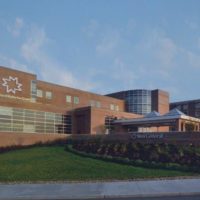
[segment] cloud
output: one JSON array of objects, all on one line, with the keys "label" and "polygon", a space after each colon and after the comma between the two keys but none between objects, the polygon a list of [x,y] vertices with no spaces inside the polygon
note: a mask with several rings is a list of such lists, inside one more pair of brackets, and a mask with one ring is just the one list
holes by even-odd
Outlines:
[{"label": "cloud", "polygon": [[[152,70],[149,72],[155,74],[153,75],[158,75],[158,74],[164,77],[168,77],[170,73],[170,72],[176,65],[176,58],[179,52],[179,48],[171,38],[167,36],[166,35],[163,31],[153,30],[146,36],[144,36],[143,40],[136,45],[136,49],[134,50],[139,53],[137,54],[140,56],[139,61],[138,61],[143,68],[149,68]],[[143,55],[143,57],[141,60],[141,55]]]},{"label": "cloud", "polygon": [[200,50],[200,37],[198,37],[197,42],[197,46]]},{"label": "cloud", "polygon": [[110,76],[117,80],[121,82],[123,86],[123,89],[133,88],[136,84],[135,81],[136,81],[138,77],[134,71],[129,68],[121,58],[117,57],[114,60],[113,72],[112,73]]},{"label": "cloud", "polygon": [[[97,57],[103,63],[102,67],[107,73],[109,70],[109,79],[113,84],[110,88],[110,90],[122,88],[124,89],[143,88],[152,89],[157,88],[166,89],[174,95],[178,94],[183,88],[186,83],[180,78],[184,76],[181,72],[191,74],[191,67],[196,67],[195,72],[200,66],[200,57],[195,50],[189,51],[187,47],[177,43],[175,39],[162,29],[158,28],[151,28],[147,30],[142,34],[138,35],[137,30],[140,25],[133,20],[129,20],[127,26],[127,22],[119,28],[117,28],[107,25],[108,26],[98,24],[98,30],[102,30],[100,34],[98,31],[96,36],[92,38],[94,44],[96,44],[95,48]],[[197,24],[191,22],[190,26],[195,29]],[[104,76],[104,82],[108,74],[106,73],[101,76]],[[198,39],[198,44],[200,48],[200,39]]]},{"label": "cloud", "polygon": [[170,38],[166,37],[158,37],[157,43],[156,46],[157,46],[155,50],[155,55],[156,57],[164,67],[168,68],[172,66],[176,55],[178,50],[177,47],[174,42]]},{"label": "cloud", "polygon": [[99,26],[99,23],[96,21],[98,20],[92,19],[88,22],[90,23],[85,27],[84,26],[83,31],[88,37],[92,37],[95,36]]},{"label": "cloud", "polygon": [[96,46],[96,52],[100,55],[105,55],[112,54],[117,48],[119,44],[120,40],[120,35],[118,31],[110,31],[106,33],[105,33]]},{"label": "cloud", "polygon": [[135,20],[134,19],[130,19],[127,24],[126,28],[124,30],[129,34],[133,34],[134,32],[135,30],[136,32],[136,25],[137,25]]},{"label": "cloud", "polygon": [[94,85],[84,80],[85,81],[76,79],[74,76],[66,67],[61,64],[55,59],[48,55],[48,48],[50,48],[51,41],[47,36],[45,30],[36,26],[33,27],[31,27],[26,40],[22,45],[21,48],[21,53],[23,58],[27,61],[29,65],[34,66],[35,71],[37,71],[42,79],[43,80],[67,86],[74,87],[86,90],[91,90],[94,86]]},{"label": "cloud", "polygon": [[7,28],[7,29],[14,37],[18,37],[19,36],[24,25],[24,22],[22,18],[17,17],[15,20],[15,21],[12,25],[8,25]]},{"label": "cloud", "polygon": [[197,54],[190,51],[186,51],[186,55],[188,56],[188,59],[190,66],[197,68],[199,68],[200,70],[200,55]]},{"label": "cloud", "polygon": [[44,30],[44,29],[39,28],[35,26],[33,27],[31,27],[31,29],[28,34],[26,41],[22,44],[21,49],[22,55],[28,62],[32,62],[41,63],[42,61],[47,59],[47,55],[45,55],[45,53],[43,49],[46,44],[48,44],[48,39]]},{"label": "cloud", "polygon": [[[8,27],[12,36],[16,37],[20,36],[20,41],[24,41],[20,46],[20,59],[11,58],[2,52],[3,48],[0,53],[0,62],[7,66],[25,71],[31,71],[38,75],[39,79],[59,84],[82,89],[105,93],[105,91],[110,92],[114,90],[141,88],[153,89],[158,87],[169,90],[174,94],[181,90],[186,84],[185,80],[180,84],[181,78],[177,76],[183,77],[192,72],[191,68],[194,67],[193,74],[194,80],[198,80],[196,73],[200,68],[200,57],[198,49],[188,50],[189,47],[178,45],[174,39],[163,30],[155,28],[150,28],[142,33],[137,30],[142,26],[135,21],[130,19],[119,28],[112,25],[99,23],[96,19],[91,19],[86,27],[82,29],[82,33],[88,41],[88,49],[93,47],[92,51],[85,50],[85,45],[83,54],[84,58],[83,63],[79,64],[79,69],[74,66],[70,66],[57,59],[53,53],[54,49],[55,41],[48,37],[48,33],[41,27],[25,24],[22,18],[16,18],[14,23]],[[196,43],[200,49],[200,36]],[[87,60],[88,54],[93,57]],[[79,71],[85,72],[84,77]],[[83,65],[87,65],[84,69]],[[80,45],[78,48],[82,48]]]},{"label": "cloud", "polygon": [[148,39],[147,43],[149,52],[155,61],[157,61],[158,64],[160,64],[160,67],[170,68],[171,67],[177,52],[177,47],[173,40],[165,35],[165,34],[159,31],[155,30],[154,30]]},{"label": "cloud", "polygon": [[16,60],[12,58],[10,58],[4,55],[0,54],[0,61],[1,65],[7,67],[20,70],[28,72],[33,72],[24,64],[22,64]]},{"label": "cloud", "polygon": [[[155,58],[157,58],[153,61],[157,62],[158,66],[160,66],[161,67],[157,67],[161,69],[163,73],[168,72],[171,70],[176,70],[176,68],[178,68],[182,67],[183,70],[190,69],[191,69],[191,67],[199,68],[200,70],[200,56],[198,52],[189,50],[186,48],[176,44],[171,38],[166,36],[166,35],[161,34],[157,34],[157,36],[152,41],[153,44],[149,46],[149,50],[153,48],[153,53],[150,52],[150,55]],[[198,38],[197,43],[197,44],[200,48],[200,38]]]},{"label": "cloud", "polygon": [[195,30],[197,30],[199,27],[198,23],[196,21],[186,20],[185,19],[185,23],[190,29]]}]

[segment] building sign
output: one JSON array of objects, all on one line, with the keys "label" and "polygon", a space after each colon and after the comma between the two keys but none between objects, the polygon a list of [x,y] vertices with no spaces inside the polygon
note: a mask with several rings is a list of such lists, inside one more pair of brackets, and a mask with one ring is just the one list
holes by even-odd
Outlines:
[{"label": "building sign", "polygon": [[15,94],[17,90],[18,91],[22,91],[22,84],[20,83],[19,82],[17,77],[8,76],[10,77],[6,78],[2,78],[3,81],[2,86],[6,88],[6,92],[8,93],[12,93]]},{"label": "building sign", "polygon": [[132,139],[163,139],[164,138],[164,134],[160,133],[155,133],[157,134],[153,133],[132,133],[131,136]]}]

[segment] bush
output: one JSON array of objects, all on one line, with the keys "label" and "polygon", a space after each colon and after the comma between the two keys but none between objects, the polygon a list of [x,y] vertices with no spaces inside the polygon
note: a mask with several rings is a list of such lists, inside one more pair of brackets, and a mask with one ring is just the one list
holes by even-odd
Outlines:
[{"label": "bush", "polygon": [[181,165],[176,163],[160,163],[152,161],[152,162],[145,161],[138,159],[140,160],[131,160],[127,158],[120,157],[106,156],[107,155],[90,154],[73,149],[73,147],[68,145],[67,145],[65,149],[73,153],[77,154],[81,156],[88,157],[96,159],[118,163],[128,165],[132,165],[140,167],[150,168],[157,169],[161,169],[176,170],[188,172],[191,171],[200,173],[200,169],[199,168],[195,166],[191,166],[189,167],[185,165]]},{"label": "bush", "polygon": [[120,157],[124,159],[133,161],[138,163],[140,159],[146,165],[150,164],[154,165],[156,163],[172,163],[189,166],[195,166],[195,167],[200,165],[200,156],[199,149],[192,145],[185,145],[187,146],[168,144],[164,143],[156,144],[146,144],[130,142],[129,143],[115,142],[104,141],[99,139],[94,140],[76,141],[73,143],[72,141],[73,148],[87,153],[98,154],[96,155],[112,156],[114,159]]}]

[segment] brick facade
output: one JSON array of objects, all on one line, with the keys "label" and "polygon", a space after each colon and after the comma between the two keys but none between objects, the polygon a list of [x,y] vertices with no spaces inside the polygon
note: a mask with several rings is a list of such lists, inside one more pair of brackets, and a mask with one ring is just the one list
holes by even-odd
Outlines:
[{"label": "brick facade", "polygon": [[[44,137],[51,138],[50,134],[46,131],[46,135],[41,133],[34,136],[35,130],[42,130],[42,120],[36,118],[40,112],[44,112],[45,124],[43,128],[49,131],[48,122],[51,127],[50,121],[53,115],[54,125],[57,119],[56,117],[59,113],[62,117],[62,124],[56,124],[55,133],[84,134],[107,134],[109,129],[106,125],[106,119],[137,118],[141,118],[144,116],[126,112],[125,101],[123,100],[107,96],[100,95],[85,91],[64,86],[62,86],[38,80],[36,75],[4,67],[0,67],[0,109],[0,130],[3,143],[7,144],[5,135],[8,133],[4,133],[3,128],[12,123],[12,124],[9,130],[13,133],[8,135],[7,141],[10,137],[14,137],[12,140],[20,141],[23,137],[25,133],[14,133],[18,130],[29,130],[29,138],[23,143],[27,144],[31,141],[36,142],[41,137],[42,142]],[[168,112],[169,108],[169,96],[167,92],[159,90],[154,90],[152,93],[153,105],[152,103],[153,108],[162,114]],[[22,124],[17,124],[17,119],[13,120],[13,115],[16,115],[17,112],[21,112],[24,120]],[[72,132],[60,132],[59,130],[61,125],[65,126],[65,123],[69,123],[70,120],[71,131]],[[35,120],[31,122],[28,115],[33,115]],[[167,131],[165,127],[164,128],[160,127],[159,130]],[[58,138],[63,134],[57,134]],[[63,130],[67,130],[64,126]],[[4,107],[7,108],[3,111]],[[18,111],[17,109],[23,109]],[[25,118],[27,114],[27,120]],[[56,134],[52,137],[56,137]],[[69,120],[68,122],[64,120]]]},{"label": "brick facade", "polygon": [[[124,101],[114,98],[76,89],[58,85],[38,80],[36,75],[15,70],[3,67],[0,67],[0,106],[14,108],[28,109],[28,110],[48,112],[56,113],[60,113],[64,115],[68,115],[72,116],[72,134],[78,134],[82,133],[87,134],[91,133],[94,134],[98,134],[105,130],[105,116],[133,118],[138,115],[131,114],[125,112],[125,105]],[[36,88],[40,93],[33,98],[32,93],[32,87],[31,83],[33,80],[36,84]],[[45,96],[48,91],[52,94],[50,99]],[[71,102],[66,102],[66,96],[70,96]],[[74,98],[78,98],[78,102],[74,102]],[[18,89],[15,92],[14,88]]]}]

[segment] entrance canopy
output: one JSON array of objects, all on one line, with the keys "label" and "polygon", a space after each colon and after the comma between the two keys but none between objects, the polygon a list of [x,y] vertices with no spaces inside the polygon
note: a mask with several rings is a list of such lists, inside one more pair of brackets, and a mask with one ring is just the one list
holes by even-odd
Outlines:
[{"label": "entrance canopy", "polygon": [[177,109],[176,108],[163,115],[160,115],[158,112],[154,111],[148,114],[142,118],[123,119],[118,119],[113,122],[114,124],[124,126],[129,126],[146,127],[154,127],[167,126],[171,126],[178,123],[179,121],[182,122],[187,122],[194,123],[199,125],[200,123],[200,119],[188,116],[183,113]]}]

